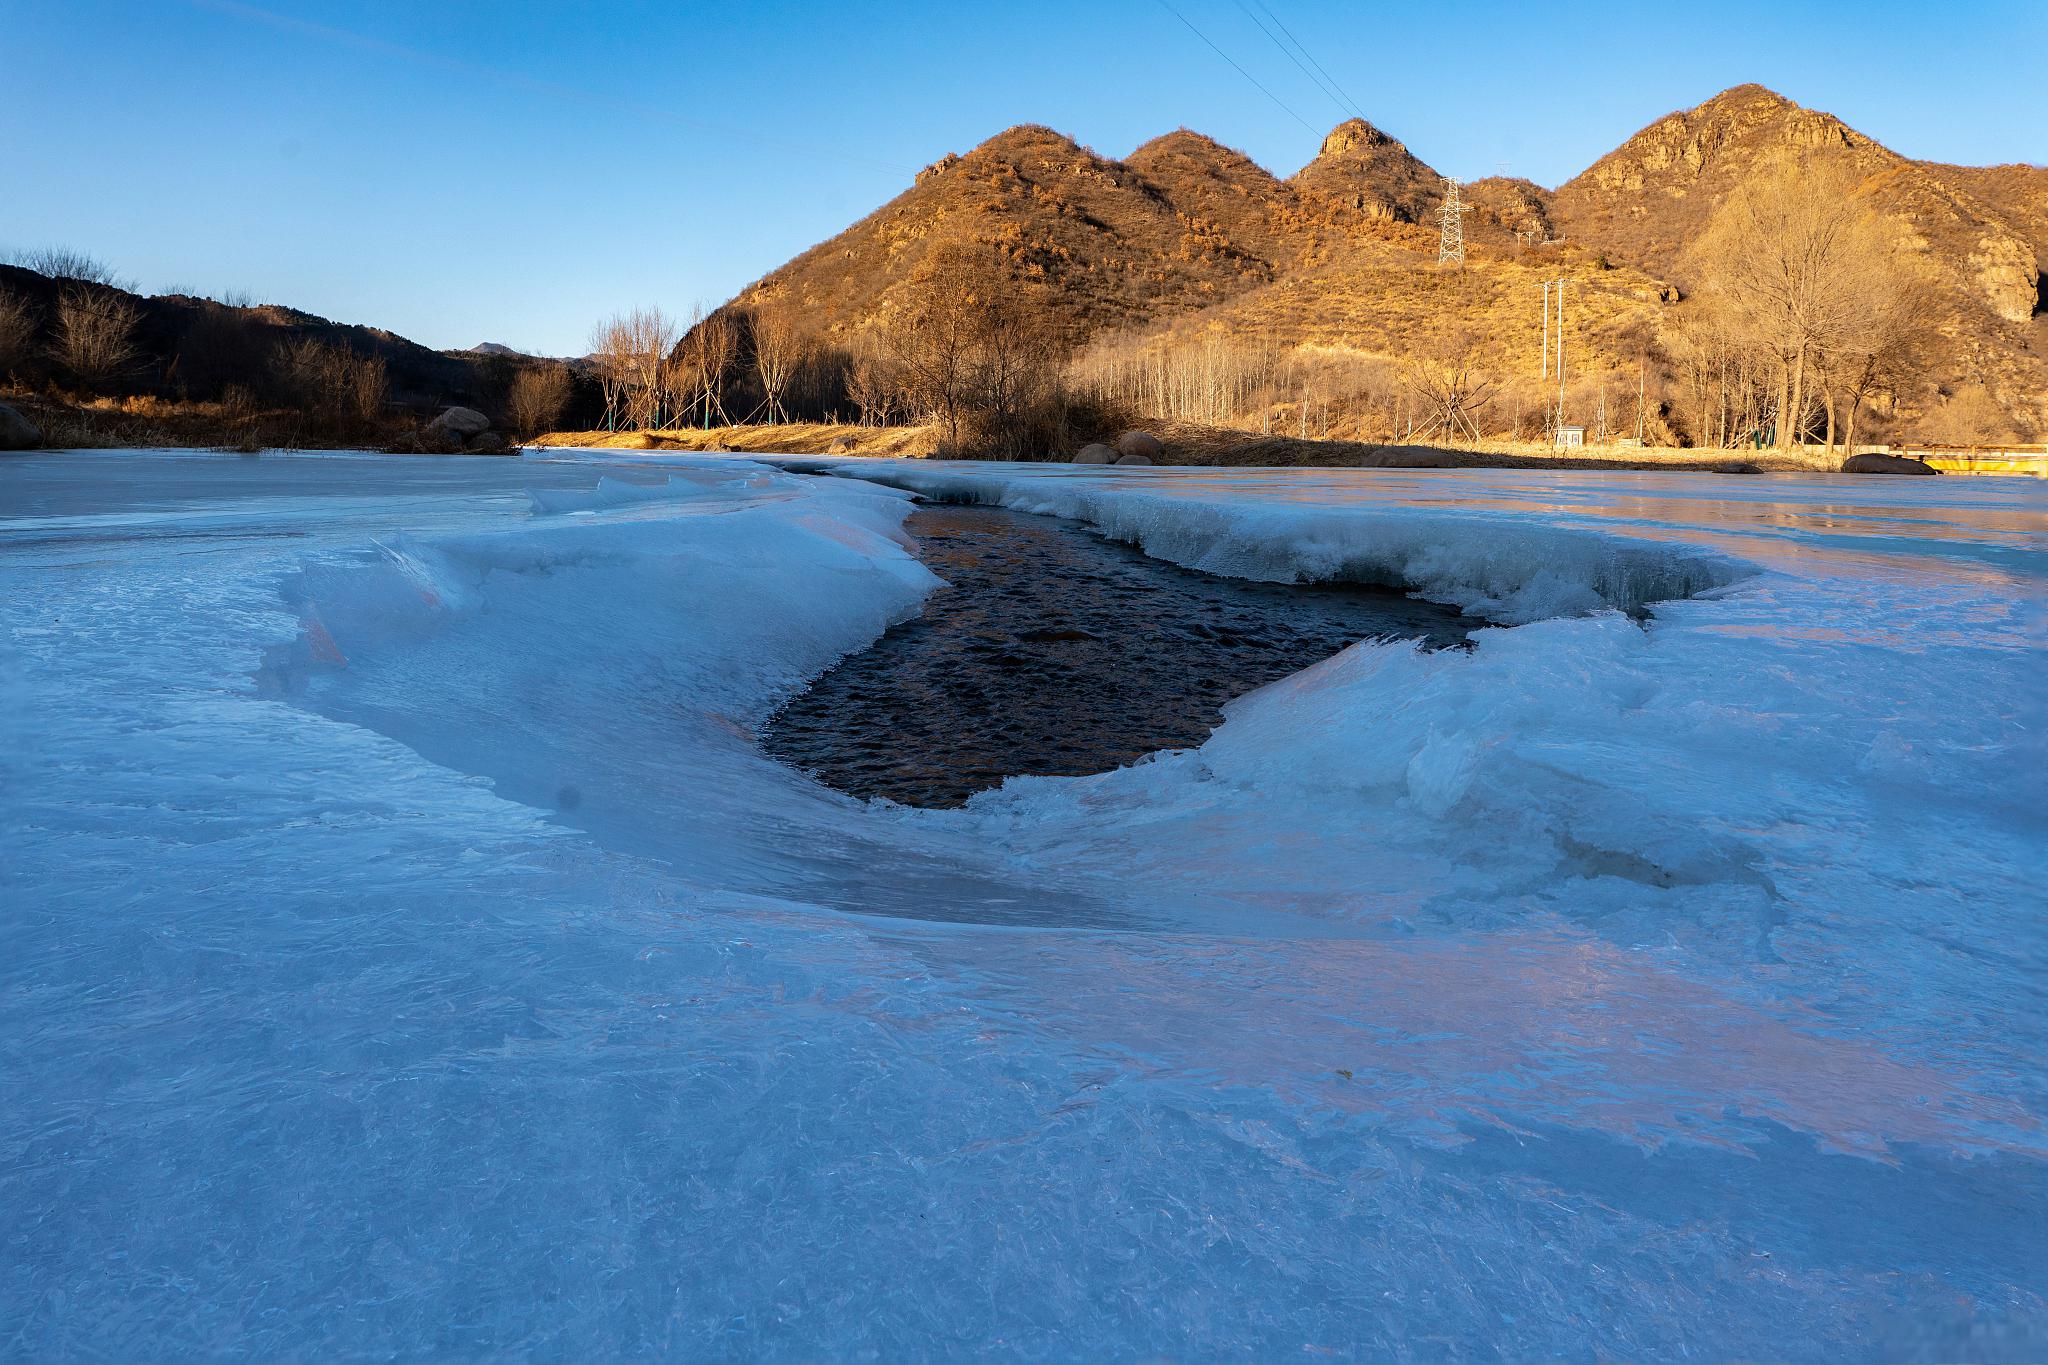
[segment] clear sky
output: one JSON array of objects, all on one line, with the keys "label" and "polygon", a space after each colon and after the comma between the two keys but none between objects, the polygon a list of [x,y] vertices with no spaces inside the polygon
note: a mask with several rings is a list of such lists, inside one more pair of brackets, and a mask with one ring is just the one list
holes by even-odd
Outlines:
[{"label": "clear sky", "polygon": [[[991,0],[987,3],[523,3],[519,0],[0,0],[0,249],[60,244],[98,254],[145,289],[239,290],[345,321],[374,323],[440,348],[491,340],[545,353],[580,353],[593,320],[622,306],[711,304],[898,193],[919,167],[1021,121],[1045,123],[1112,157],[1181,124],[1211,134],[1284,176],[1313,156],[1322,133],[1356,109],[1442,171],[1470,179],[1506,170],[1554,186],[1660,115],[1749,80],[1830,112],[1908,156],[1961,162],[2048,161],[2048,0],[1983,3],[1405,4],[1295,0]],[[1303,44],[1338,87],[1327,94],[1267,34],[1276,22]]]}]

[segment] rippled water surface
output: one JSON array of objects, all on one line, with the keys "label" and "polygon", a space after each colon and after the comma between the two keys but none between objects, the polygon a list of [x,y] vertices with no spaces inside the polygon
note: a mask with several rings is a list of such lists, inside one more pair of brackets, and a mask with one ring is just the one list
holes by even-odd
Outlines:
[{"label": "rippled water surface", "polygon": [[923,613],[827,673],[773,719],[762,737],[769,753],[848,793],[922,806],[953,806],[1015,774],[1078,775],[1114,769],[1152,751],[1198,745],[1220,720],[1224,702],[1369,638],[1416,638],[1436,647],[1463,643],[1472,622],[1447,608],[1378,589],[1276,585],[1215,577],[1177,568],[1063,520],[980,506],[927,505],[908,518],[924,561],[949,584],[927,600]]}]

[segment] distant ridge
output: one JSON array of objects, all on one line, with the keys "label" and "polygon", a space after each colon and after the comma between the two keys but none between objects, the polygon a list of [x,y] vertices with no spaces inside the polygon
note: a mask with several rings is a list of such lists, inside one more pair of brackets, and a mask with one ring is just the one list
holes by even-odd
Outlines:
[{"label": "distant ridge", "polygon": [[1631,370],[1644,342],[1670,324],[1691,286],[1690,254],[1727,196],[1795,154],[1838,161],[1854,170],[1862,196],[1894,227],[1903,260],[1928,286],[1937,338],[1930,375],[1942,391],[1965,384],[1995,389],[2015,413],[2048,428],[2048,171],[2036,166],[1959,167],[1907,160],[1836,119],[1752,83],[1654,121],[1556,190],[1501,176],[1469,184],[1468,270],[1458,308],[1435,301],[1435,213],[1443,195],[1440,175],[1396,137],[1355,117],[1333,128],[1311,161],[1285,180],[1205,135],[1182,128],[1147,142],[1118,162],[1045,127],[1023,124],[931,165],[887,205],[740,291],[737,305],[787,304],[819,335],[846,338],[902,305],[905,285],[935,245],[980,242],[1016,277],[1033,285],[1074,341],[1112,332],[1194,326],[1280,341],[1392,354],[1452,324],[1481,333],[1508,364],[1536,347],[1536,282],[1561,271],[1587,278],[1588,365]]}]

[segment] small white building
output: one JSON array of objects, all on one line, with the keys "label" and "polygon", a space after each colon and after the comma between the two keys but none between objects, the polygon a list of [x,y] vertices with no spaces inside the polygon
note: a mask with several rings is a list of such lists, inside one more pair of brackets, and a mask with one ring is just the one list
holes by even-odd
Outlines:
[{"label": "small white building", "polygon": [[1558,427],[1555,444],[1557,449],[1573,449],[1582,448],[1585,443],[1585,430],[1583,426],[1567,425]]}]

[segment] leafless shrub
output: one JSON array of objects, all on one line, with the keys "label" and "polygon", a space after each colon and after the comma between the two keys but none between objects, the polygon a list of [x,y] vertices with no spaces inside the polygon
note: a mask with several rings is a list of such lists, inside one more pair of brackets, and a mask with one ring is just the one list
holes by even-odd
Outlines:
[{"label": "leafless shrub", "polygon": [[127,284],[105,263],[87,254],[62,247],[44,247],[12,253],[6,262],[55,279],[115,288],[126,288]]},{"label": "leafless shrub", "polygon": [[947,247],[935,252],[912,280],[910,307],[898,333],[903,393],[911,407],[943,425],[942,451],[986,455],[1031,456],[1064,439],[1063,394],[1060,387],[1061,345],[1043,307],[1000,269],[970,247]]},{"label": "leafless shrub", "polygon": [[382,415],[389,383],[383,358],[360,356],[347,349],[306,338],[285,343],[276,352],[272,368],[277,382],[310,420],[335,431],[360,431],[375,427]]},{"label": "leafless shrub", "polygon": [[1922,438],[1939,443],[1972,446],[1994,445],[2008,439],[2018,425],[1992,392],[1982,384],[1967,384],[1960,387],[1917,423]]},{"label": "leafless shrub", "polygon": [[221,394],[230,386],[258,382],[269,366],[274,348],[270,330],[243,311],[203,304],[178,342],[176,370],[177,378],[191,395],[204,400]]},{"label": "leafless shrub", "polygon": [[29,359],[33,351],[38,328],[35,312],[26,299],[11,290],[0,289],[0,376],[10,375]]},{"label": "leafless shrub", "polygon": [[527,435],[538,435],[551,429],[558,421],[570,395],[571,381],[567,367],[555,364],[523,368],[511,383],[509,405],[515,429]]},{"label": "leafless shrub", "polygon": [[878,332],[870,328],[856,338],[852,357],[846,372],[847,396],[855,408],[859,425],[873,427],[888,425],[897,415],[904,384],[900,363]]},{"label": "leafless shrub", "polygon": [[1415,439],[1481,439],[1479,419],[1491,402],[1497,387],[1496,381],[1476,364],[1477,344],[1470,335],[1457,335],[1437,345],[1419,349],[1403,367],[1409,389],[1422,409],[1424,422],[1414,433]]},{"label": "leafless shrub", "polygon": [[76,283],[65,288],[59,298],[53,356],[77,381],[88,386],[102,385],[132,367],[138,358],[133,337],[141,315],[135,304],[113,289]]}]

